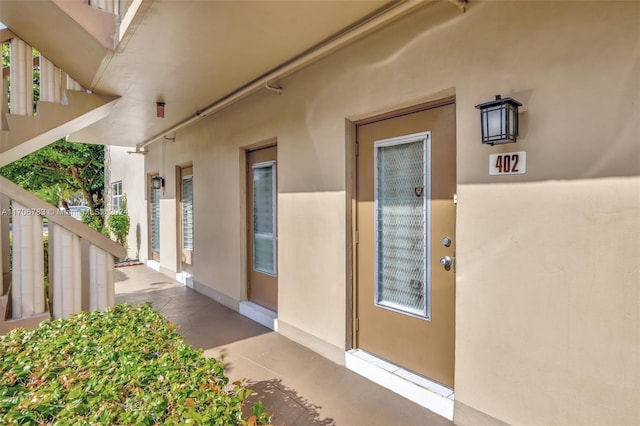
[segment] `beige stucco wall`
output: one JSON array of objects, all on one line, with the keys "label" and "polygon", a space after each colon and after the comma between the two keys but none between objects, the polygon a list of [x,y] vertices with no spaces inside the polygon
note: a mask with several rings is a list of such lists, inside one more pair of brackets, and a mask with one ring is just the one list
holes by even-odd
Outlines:
[{"label": "beige stucco wall", "polygon": [[[419,102],[443,92],[456,94],[458,171],[456,401],[497,419],[514,424],[635,424],[640,418],[639,322],[640,152],[638,119],[640,115],[640,2],[477,2],[463,15],[449,2],[438,2],[282,81],[284,95],[263,91],[177,134],[175,142],[163,141],[152,145],[145,166],[147,172],[158,171],[168,179],[162,203],[162,267],[175,271],[175,165],[193,161],[195,233],[194,280],[236,301],[245,299],[244,184],[242,148],[278,138],[279,320],[338,349],[345,348],[349,262],[347,248],[350,160],[344,121]],[[489,147],[480,145],[478,112],[473,105],[492,99],[497,93],[523,102],[521,137],[516,145]],[[487,173],[490,153],[526,150],[527,175],[491,178]]]},{"label": "beige stucco wall", "polygon": [[134,150],[128,147],[110,146],[108,151],[110,154],[110,175],[108,184],[110,189],[111,184],[122,180],[123,194],[127,195],[127,207],[130,218],[130,229],[127,240],[128,256],[132,259],[139,259],[143,261],[147,258],[147,222],[145,188],[144,159],[141,155],[134,155],[127,153]]},{"label": "beige stucco wall", "polygon": [[[633,425],[640,421],[640,287],[640,177],[459,186],[457,298],[456,400],[512,424],[548,425],[597,424]],[[498,204],[489,214],[478,214],[479,209]]]}]

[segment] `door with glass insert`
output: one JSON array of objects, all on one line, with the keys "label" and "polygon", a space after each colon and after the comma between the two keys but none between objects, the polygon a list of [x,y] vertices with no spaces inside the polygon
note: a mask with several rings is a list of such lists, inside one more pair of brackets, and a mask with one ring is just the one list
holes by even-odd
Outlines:
[{"label": "door with glass insert", "polygon": [[356,247],[357,271],[357,320],[356,343],[359,348],[452,388],[454,360],[454,323],[455,281],[454,277],[455,217],[454,195],[456,182],[455,159],[455,106],[450,104],[358,126],[357,189],[357,209],[356,226],[359,237]]},{"label": "door with glass insert", "polygon": [[277,311],[278,288],[277,283],[277,169],[276,165],[277,147],[273,147],[247,152],[247,226],[248,230],[247,247],[248,271],[247,275],[248,285],[248,299],[273,311]]},{"label": "door with glass insert", "polygon": [[150,259],[160,261],[160,202],[162,191],[162,189],[154,189],[152,183],[152,178],[159,176],[156,174],[154,175],[148,175],[147,183],[148,191],[148,205],[149,243],[149,255]]},{"label": "door with glass insert", "polygon": [[194,225],[193,202],[193,166],[189,166],[179,168],[179,202],[178,207],[179,227],[179,244],[180,262],[179,267],[180,271],[189,274],[193,274],[194,240]]}]

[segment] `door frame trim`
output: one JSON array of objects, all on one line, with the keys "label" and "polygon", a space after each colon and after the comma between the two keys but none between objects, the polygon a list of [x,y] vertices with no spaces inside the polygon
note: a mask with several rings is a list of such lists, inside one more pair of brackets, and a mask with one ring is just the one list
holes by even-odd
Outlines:
[{"label": "door frame trim", "polygon": [[396,108],[390,108],[385,112],[373,112],[370,116],[362,115],[356,119],[345,118],[346,145],[346,195],[346,251],[347,255],[346,264],[346,282],[345,343],[345,350],[357,349],[358,314],[357,309],[357,246],[358,233],[357,212],[357,162],[358,128],[360,126],[415,113],[448,105],[456,104],[456,95],[449,95],[444,97],[408,106],[404,105]]}]

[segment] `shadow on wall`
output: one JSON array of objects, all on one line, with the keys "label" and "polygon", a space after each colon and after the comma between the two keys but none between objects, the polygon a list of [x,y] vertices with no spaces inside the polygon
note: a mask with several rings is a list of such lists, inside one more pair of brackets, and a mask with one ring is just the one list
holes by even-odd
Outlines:
[{"label": "shadow on wall", "polygon": [[262,401],[267,412],[273,414],[271,421],[275,425],[333,426],[337,424],[333,418],[321,418],[320,411],[321,407],[310,402],[305,398],[301,396],[294,390],[284,385],[280,379],[273,379],[257,382],[248,382],[247,386],[256,392],[249,397],[244,409],[246,416],[252,416],[251,407],[258,401]]},{"label": "shadow on wall", "polygon": [[141,228],[140,223],[136,223],[136,259],[140,259],[141,239]]}]

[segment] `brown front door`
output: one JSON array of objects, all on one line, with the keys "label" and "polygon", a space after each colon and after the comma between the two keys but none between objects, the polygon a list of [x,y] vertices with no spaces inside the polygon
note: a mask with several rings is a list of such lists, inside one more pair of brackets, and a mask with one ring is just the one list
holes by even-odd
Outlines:
[{"label": "brown front door", "polygon": [[455,104],[449,104],[364,124],[357,127],[358,154],[357,159],[357,229],[359,238],[356,247],[357,271],[357,310],[356,343],[358,348],[452,388],[454,383],[454,328],[455,280],[454,276],[456,159],[455,146]]},{"label": "brown front door", "polygon": [[194,228],[193,205],[193,166],[179,168],[179,204],[178,208],[179,228],[179,250],[180,256],[179,271],[184,273],[193,274],[194,235],[193,232]]},{"label": "brown front door", "polygon": [[277,171],[276,167],[277,147],[272,147],[247,152],[247,223],[248,271],[247,275],[248,285],[248,299],[273,311],[277,311],[278,288],[277,279]]}]

